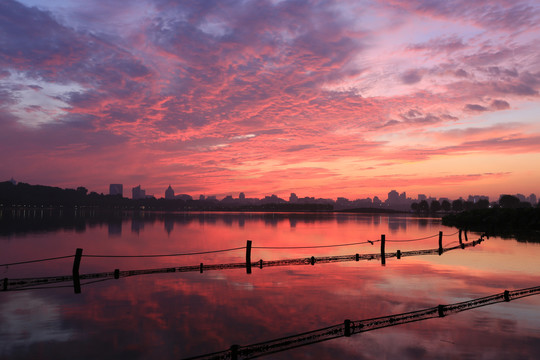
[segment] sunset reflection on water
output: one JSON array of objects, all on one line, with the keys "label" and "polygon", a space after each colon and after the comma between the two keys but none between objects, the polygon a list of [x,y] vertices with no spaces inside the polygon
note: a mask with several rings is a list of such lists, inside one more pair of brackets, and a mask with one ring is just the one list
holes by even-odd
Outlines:
[{"label": "sunset reflection on water", "polygon": [[[81,294],[74,294],[72,287],[0,293],[0,353],[2,358],[65,358],[71,356],[82,358],[183,358],[227,349],[234,344],[247,345],[337,324],[346,319],[358,320],[422,309],[471,299],[511,290],[540,285],[537,261],[540,254],[540,244],[491,238],[478,246],[455,250],[443,254],[387,259],[384,267],[378,260],[264,268],[253,267],[251,275],[242,269],[144,275],[83,285]],[[446,235],[442,244],[458,244],[457,230],[442,226],[439,219],[398,216],[343,214],[321,214],[202,213],[198,214],[144,214],[137,217],[128,216],[74,230],[66,227],[52,231],[13,233],[2,237],[1,263],[74,254],[76,248],[84,248],[83,254],[129,255],[187,253],[244,247],[248,239],[253,242],[252,261],[380,252],[379,243],[369,244],[386,234],[386,252],[438,248],[438,231]],[[468,358],[532,358],[540,349],[540,297],[532,296],[507,303],[493,305],[446,317],[407,324],[325,342],[271,355],[267,358]],[[80,274],[118,269],[123,270],[245,261],[245,248],[221,253],[159,258],[82,258]],[[70,274],[73,259],[4,267],[2,277],[13,278]],[[322,246],[362,242],[353,246],[301,249],[256,249],[263,247]],[[479,234],[469,234],[469,240],[477,239]],[[409,242],[391,241],[427,238]]]}]

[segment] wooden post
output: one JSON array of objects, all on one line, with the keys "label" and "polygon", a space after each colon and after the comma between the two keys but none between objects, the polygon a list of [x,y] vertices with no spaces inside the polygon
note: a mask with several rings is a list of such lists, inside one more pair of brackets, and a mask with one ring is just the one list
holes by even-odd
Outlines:
[{"label": "wooden post", "polygon": [[311,265],[314,265],[315,263],[315,258],[313,255],[311,258]]},{"label": "wooden post", "polygon": [[385,234],[382,234],[381,237],[381,265],[384,266],[385,266]]},{"label": "wooden post", "polygon": [[462,249],[466,248],[465,247],[462,240],[462,229],[459,229],[459,243]]},{"label": "wooden post", "polygon": [[444,311],[444,305],[438,305],[438,315],[439,317],[443,317],[445,316]]},{"label": "wooden post", "polygon": [[114,272],[114,279],[119,279],[119,269],[115,269]]},{"label": "wooden post", "polygon": [[4,278],[3,281],[3,291],[7,291],[8,287],[8,278]]},{"label": "wooden post", "polygon": [[252,242],[251,240],[247,240],[246,249],[246,270],[247,274],[251,274],[251,252]]},{"label": "wooden post", "polygon": [[508,302],[510,301],[509,292],[510,291],[506,290],[504,292],[504,301]]},{"label": "wooden post", "polygon": [[200,273],[203,273],[203,263],[200,263]]},{"label": "wooden post", "polygon": [[355,256],[355,260],[358,261],[359,261],[360,256],[359,256],[358,252]]},{"label": "wooden post", "polygon": [[81,289],[79,271],[80,264],[82,255],[83,249],[79,248],[77,248],[74,260],[72,272],[73,277],[74,289],[75,294],[77,294],[81,293]]},{"label": "wooden post", "polygon": [[261,258],[259,261],[259,266],[261,270],[263,267],[263,261]]},{"label": "wooden post", "polygon": [[443,232],[441,231],[439,231],[439,245],[438,252],[439,256],[442,255],[443,251],[442,241],[443,237]]},{"label": "wooden post", "polygon": [[467,230],[464,231],[465,241],[468,242]]},{"label": "wooden post", "polygon": [[396,257],[397,255],[397,259],[401,259],[401,255],[402,255],[400,250],[397,250]]},{"label": "wooden post", "polygon": [[237,344],[233,345],[232,345],[230,349],[231,353],[231,358],[232,360],[236,360],[238,359],[238,355],[239,345],[235,345]]},{"label": "wooden post", "polygon": [[351,336],[351,321],[348,319],[347,318],[344,322],[344,336],[349,337]]}]

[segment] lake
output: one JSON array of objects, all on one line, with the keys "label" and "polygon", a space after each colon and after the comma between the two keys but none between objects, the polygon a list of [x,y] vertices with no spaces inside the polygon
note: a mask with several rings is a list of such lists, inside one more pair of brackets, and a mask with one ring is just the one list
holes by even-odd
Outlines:
[{"label": "lake", "polygon": [[[182,359],[230,349],[232,345],[245,346],[291,336],[344,323],[345,318],[354,321],[410,312],[470,300],[514,290],[540,286],[540,243],[490,237],[479,244],[460,249],[457,229],[442,226],[439,218],[421,218],[403,215],[377,215],[330,213],[303,214],[293,213],[119,213],[106,217],[92,211],[0,210],[0,264],[67,256],[61,259],[1,267],[2,277],[10,284],[5,291],[0,291],[0,359]],[[411,359],[533,359],[540,353],[540,295],[533,295],[433,318],[353,334],[266,355],[267,359],[373,359],[388,358]],[[435,249],[432,253],[386,258],[384,267],[380,258],[364,259],[364,255],[381,253],[381,235],[385,235],[385,253]],[[24,287],[11,284],[13,279],[53,277],[65,275],[67,280]],[[80,293],[75,293],[72,271],[77,247],[83,249],[79,272],[81,276]],[[247,240],[251,242],[251,274],[245,268]],[[441,230],[443,248],[459,247],[437,255]],[[127,270],[163,269],[159,273],[143,274]],[[469,232],[467,244],[480,238],[480,234]],[[303,261],[275,263],[271,260],[307,259]],[[231,266],[211,269],[216,264],[239,264],[236,268]],[[84,274],[102,274],[91,279],[84,278]],[[177,256],[136,257],[140,255],[171,255]],[[117,280],[111,273],[119,269]],[[257,264],[261,258],[263,262],[262,270]],[[123,257],[96,257],[110,255]]]}]

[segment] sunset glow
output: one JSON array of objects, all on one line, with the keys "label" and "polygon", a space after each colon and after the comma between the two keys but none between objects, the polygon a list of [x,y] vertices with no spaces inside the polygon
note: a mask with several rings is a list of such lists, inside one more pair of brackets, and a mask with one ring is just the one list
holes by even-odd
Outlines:
[{"label": "sunset glow", "polygon": [[124,183],[124,195],[139,183],[148,193],[162,198],[169,183],[177,193],[225,196],[244,192],[248,198],[274,194],[287,198],[292,191],[301,196],[360,198],[378,196],[384,199],[392,188],[414,197],[418,194],[455,198],[472,194],[488,195],[495,201],[501,193],[540,193],[540,99],[540,2],[531,0],[497,1],[372,1],[290,1],[286,0],[208,1],[141,0],[125,2],[93,0],[2,0],[0,8],[0,179],[64,187],[86,186],[90,191],[108,193],[109,183]]}]

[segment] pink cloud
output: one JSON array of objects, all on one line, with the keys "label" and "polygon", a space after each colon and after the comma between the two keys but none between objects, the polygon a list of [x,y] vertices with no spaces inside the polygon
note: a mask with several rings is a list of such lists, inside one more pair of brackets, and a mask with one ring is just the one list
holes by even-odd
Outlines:
[{"label": "pink cloud", "polygon": [[[16,155],[4,161],[0,176],[17,178],[32,183],[47,183],[62,186],[85,185],[105,192],[109,182],[144,183],[156,189],[176,178],[189,190],[226,194],[228,187],[248,186],[259,194],[274,186],[289,191],[310,176],[328,188],[329,184],[352,195],[354,178],[363,178],[360,170],[353,176],[346,164],[336,170],[337,160],[371,162],[357,169],[406,159],[427,160],[437,155],[452,156],[486,148],[518,155],[533,152],[536,134],[463,139],[440,145],[435,143],[416,149],[407,149],[388,140],[398,134],[404,139],[422,134],[451,140],[437,129],[450,125],[465,132],[478,127],[473,118],[480,114],[488,120],[494,111],[521,111],[520,106],[537,98],[540,87],[540,71],[532,59],[538,47],[525,33],[535,30],[538,8],[526,2],[494,4],[458,2],[451,7],[442,2],[372,5],[363,10],[350,3],[274,2],[264,1],[240,7],[213,1],[205,4],[148,1],[150,12],[107,4],[75,10],[28,6],[9,0],[0,4],[0,27],[7,36],[1,40],[0,63],[3,68],[0,78],[0,150]],[[445,21],[456,26],[465,22],[485,31],[475,36],[465,32],[403,39],[389,58],[381,44],[398,34],[401,27],[425,17],[434,22]],[[370,30],[364,10],[377,8],[377,15],[395,20],[396,10],[402,14],[401,22]],[[392,92],[369,97],[362,79],[369,79]],[[276,178],[282,169],[294,169],[279,180],[260,175],[267,173]],[[495,26],[507,40],[489,34]],[[364,57],[380,49],[376,62]],[[27,125],[34,115],[37,125],[29,129]],[[519,20],[518,32],[509,24]],[[391,60],[399,62],[397,69],[387,63]],[[504,169],[494,167],[493,173],[505,173]],[[392,165],[378,165],[376,171]]]}]

